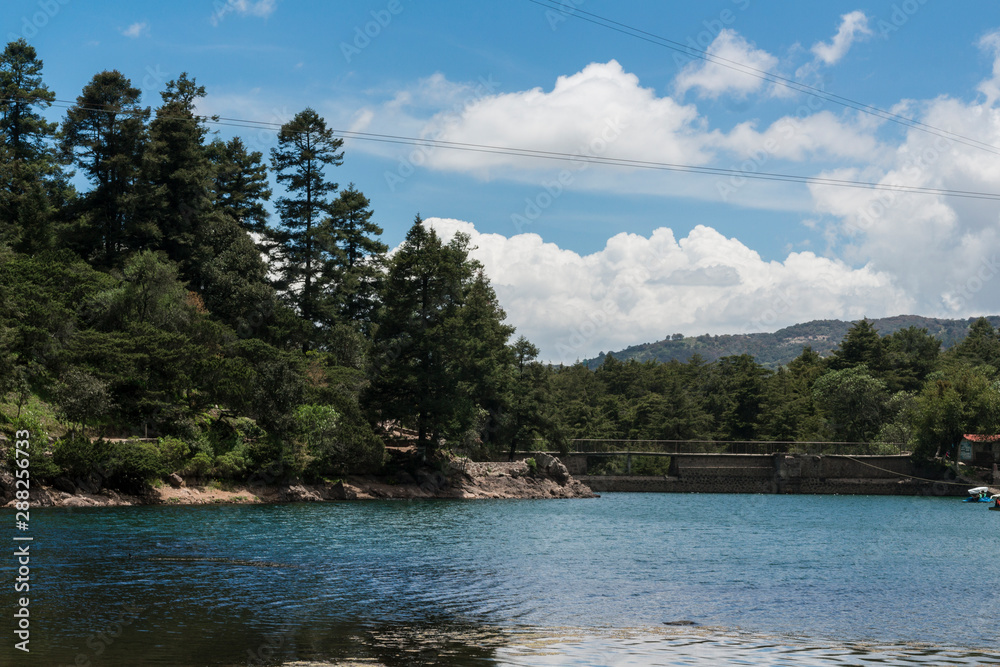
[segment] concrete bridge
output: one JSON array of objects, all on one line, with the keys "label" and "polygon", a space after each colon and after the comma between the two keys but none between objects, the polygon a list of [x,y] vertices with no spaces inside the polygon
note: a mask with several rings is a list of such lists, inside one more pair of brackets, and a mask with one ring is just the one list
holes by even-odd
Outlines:
[{"label": "concrete bridge", "polygon": [[[616,451],[592,452],[573,452],[559,457],[572,475],[585,483],[595,491],[624,491],[726,493],[965,496],[967,489],[985,482],[972,480],[934,480],[916,466],[908,454],[880,455],[850,454],[805,454],[780,452],[768,454],[698,453],[684,452],[654,452],[624,449]],[[650,476],[631,475],[632,465],[636,457],[670,457],[666,475]],[[594,458],[625,457],[625,475],[588,475],[588,465]],[[530,456],[530,452],[519,452],[519,456]]]}]

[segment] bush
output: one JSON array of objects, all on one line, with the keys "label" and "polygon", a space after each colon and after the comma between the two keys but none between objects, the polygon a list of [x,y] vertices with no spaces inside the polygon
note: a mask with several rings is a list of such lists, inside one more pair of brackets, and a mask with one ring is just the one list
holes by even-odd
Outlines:
[{"label": "bush", "polygon": [[108,485],[112,488],[129,493],[140,493],[146,490],[154,479],[160,478],[168,472],[158,444],[133,440],[119,442],[95,443],[106,445],[106,453],[105,462]]},{"label": "bush", "polygon": [[62,440],[55,444],[52,460],[66,475],[77,480],[84,479],[127,493],[143,493],[152,481],[165,475],[168,471],[158,444],[134,440],[120,441],[91,441],[87,438],[76,437]]},{"label": "bush", "polygon": [[197,477],[205,477],[213,468],[213,461],[211,457],[204,452],[199,452],[186,464],[182,471],[182,475],[189,475]]},{"label": "bush", "polygon": [[164,464],[168,471],[175,471],[181,469],[187,463],[191,456],[191,449],[187,443],[177,438],[168,436],[159,439],[158,444]]}]

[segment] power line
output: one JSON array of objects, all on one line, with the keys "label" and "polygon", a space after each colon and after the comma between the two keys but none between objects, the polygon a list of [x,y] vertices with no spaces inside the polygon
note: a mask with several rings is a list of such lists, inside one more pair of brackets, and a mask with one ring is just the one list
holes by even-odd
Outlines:
[{"label": "power line", "polygon": [[[961,198],[1000,201],[1000,193],[937,188],[767,172],[755,172],[686,164],[600,156],[504,146],[459,142],[395,135],[362,132],[330,128],[331,132],[344,138],[373,142],[399,144],[478,153],[601,165],[618,167],[720,176],[833,187],[842,187],[899,193],[957,197]],[[278,132],[283,125],[279,123],[227,117],[177,116],[165,116],[159,118],[189,120],[222,126],[273,131]],[[96,105],[82,106],[75,102],[55,99],[50,104],[60,108],[79,107],[89,111],[130,115],[143,115],[146,110],[112,109]]]},{"label": "power line", "polygon": [[910,128],[995,154],[1000,155],[1000,147],[946,130],[840,95],[764,70],[713,54],[614,20],[576,8],[567,13],[562,6],[552,0],[526,0],[532,3],[563,14],[682,53],[690,57],[700,59],[779,85]]}]

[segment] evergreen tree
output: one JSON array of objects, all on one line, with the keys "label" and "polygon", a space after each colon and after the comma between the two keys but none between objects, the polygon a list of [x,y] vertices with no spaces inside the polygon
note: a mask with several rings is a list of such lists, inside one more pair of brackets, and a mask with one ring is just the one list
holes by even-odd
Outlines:
[{"label": "evergreen tree", "polygon": [[440,437],[457,438],[469,420],[473,406],[466,380],[469,360],[463,354],[469,342],[454,337],[461,334],[461,327],[455,325],[461,316],[468,286],[472,281],[476,268],[468,259],[468,238],[459,234],[448,244],[444,244],[433,230],[426,227],[419,216],[391,261],[382,296],[382,306],[374,339],[375,352],[374,369],[369,398],[377,422],[397,421],[416,428],[420,447],[433,451]]},{"label": "evergreen tree", "polygon": [[864,364],[870,373],[880,378],[888,366],[886,348],[883,340],[870,321],[866,318],[854,323],[830,359],[830,367],[834,370],[841,370]]},{"label": "evergreen tree", "polygon": [[139,106],[141,92],[119,71],[104,71],[94,76],[68,111],[61,130],[61,145],[65,154],[72,157],[94,187],[85,197],[85,214],[74,237],[78,251],[102,264],[115,265],[119,263],[124,252],[135,245],[136,238],[142,236],[135,213],[138,198],[135,191],[146,138],[145,123],[149,116],[149,109]]},{"label": "evergreen tree", "polygon": [[277,236],[280,242],[280,268],[282,275],[278,286],[292,297],[301,317],[308,322],[316,323],[320,315],[320,295],[323,289],[323,277],[332,247],[328,232],[321,223],[331,211],[330,197],[339,186],[326,178],[325,168],[342,164],[343,154],[340,149],[344,140],[334,137],[324,121],[314,110],[307,108],[281,127],[278,137],[278,147],[271,150],[272,167],[277,174],[277,181],[285,186],[289,196],[279,198],[276,203],[281,219],[281,229]]},{"label": "evergreen tree", "polygon": [[970,325],[968,334],[965,339],[951,350],[949,356],[952,359],[972,365],[990,365],[995,371],[1000,370],[1000,334],[994,328],[988,319],[981,316]]},{"label": "evergreen tree", "polygon": [[208,146],[208,155],[215,168],[214,175],[214,195],[216,207],[258,238],[262,242],[270,231],[266,226],[268,215],[265,205],[272,195],[268,180],[267,166],[263,162],[262,152],[257,151],[249,152],[241,139],[237,137],[227,142],[217,139]]},{"label": "evergreen tree", "polygon": [[181,276],[199,290],[204,287],[202,268],[214,254],[205,241],[208,219],[214,212],[212,205],[213,170],[204,142],[207,131],[203,118],[196,116],[194,109],[196,101],[205,95],[205,89],[184,73],[177,79],[169,81],[161,95],[163,102],[149,126],[149,142],[143,163],[142,214],[148,226],[142,231],[146,234],[145,244],[164,250],[181,268]]},{"label": "evergreen tree", "polygon": [[0,56],[0,243],[6,243],[23,252],[38,252],[49,248],[53,239],[52,223],[55,213],[52,197],[65,183],[50,144],[58,126],[43,119],[39,111],[50,106],[55,96],[42,81],[42,63],[35,51],[23,38],[8,44]]},{"label": "evergreen tree", "polygon": [[360,324],[366,329],[373,317],[382,275],[382,263],[388,247],[376,238],[383,233],[383,229],[371,220],[373,214],[369,200],[351,183],[333,203],[327,223],[329,238],[335,249],[326,270],[327,282],[332,285],[332,297],[335,302],[335,309],[342,318]]}]

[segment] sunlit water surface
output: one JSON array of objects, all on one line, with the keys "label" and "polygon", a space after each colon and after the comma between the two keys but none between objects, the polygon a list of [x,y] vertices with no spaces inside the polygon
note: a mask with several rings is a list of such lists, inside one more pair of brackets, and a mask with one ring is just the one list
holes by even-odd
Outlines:
[{"label": "sunlit water surface", "polygon": [[[0,664],[168,666],[274,664],[441,665],[1000,665],[1000,514],[950,498],[607,494],[595,500],[362,502],[257,506],[222,506],[36,510],[32,512],[31,654],[14,651],[11,619],[0,650]],[[14,609],[12,587],[5,584],[4,609]],[[0,561],[12,581],[15,561],[9,556]]]}]

